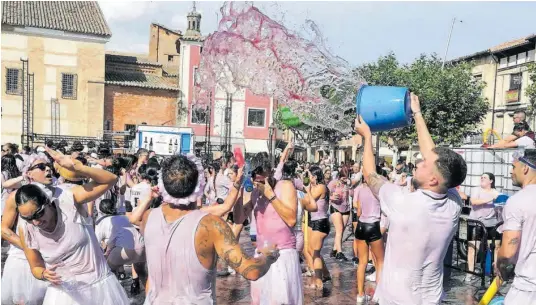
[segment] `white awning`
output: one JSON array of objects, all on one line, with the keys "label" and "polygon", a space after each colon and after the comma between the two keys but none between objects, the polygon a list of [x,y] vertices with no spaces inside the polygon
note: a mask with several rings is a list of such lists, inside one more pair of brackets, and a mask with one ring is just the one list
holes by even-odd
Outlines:
[{"label": "white awning", "polygon": [[391,150],[386,147],[380,147],[379,152],[379,156],[382,157],[387,156],[392,157],[394,155],[394,151]]},{"label": "white awning", "polygon": [[244,139],[244,144],[246,153],[251,153],[268,152],[268,145],[267,140],[253,139]]}]

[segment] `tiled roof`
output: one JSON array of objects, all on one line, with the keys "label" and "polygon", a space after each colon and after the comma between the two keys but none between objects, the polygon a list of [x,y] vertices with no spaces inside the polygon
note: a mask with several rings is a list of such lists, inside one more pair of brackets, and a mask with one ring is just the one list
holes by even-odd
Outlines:
[{"label": "tiled roof", "polygon": [[97,2],[93,1],[16,1],[2,1],[2,24],[17,26],[24,26],[65,31],[77,33],[90,34],[109,37],[112,34],[106,22],[103,14]]},{"label": "tiled roof", "polygon": [[105,72],[105,84],[112,85],[146,88],[149,89],[162,89],[166,90],[179,91],[178,85],[173,83],[169,78],[161,77],[153,74],[135,73]]},{"label": "tiled roof", "polygon": [[157,26],[163,28],[163,29],[178,35],[181,36],[182,36],[182,32],[179,30],[170,29],[170,28],[165,26],[158,23],[154,23],[153,21],[152,25]]},{"label": "tiled roof", "polygon": [[177,77],[179,74],[179,67],[177,66],[172,66],[167,65],[163,66],[163,72],[164,76],[171,77]]},{"label": "tiled roof", "polygon": [[479,57],[483,55],[487,55],[495,53],[500,52],[530,43],[530,40],[536,39],[536,33],[528,36],[510,41],[502,43],[498,45],[485,50],[481,51],[468,55],[456,58],[448,62],[458,62]]},{"label": "tiled roof", "polygon": [[162,64],[154,62],[150,62],[144,55],[137,55],[115,54],[111,54],[109,53],[105,55],[105,60],[109,62],[125,63],[130,64],[137,64],[155,66],[160,67],[163,65]]},{"label": "tiled roof", "polygon": [[529,43],[528,39],[532,38],[533,35],[529,36],[527,36],[522,38],[506,42],[490,48],[490,51],[493,53],[498,52],[509,49],[519,46]]}]

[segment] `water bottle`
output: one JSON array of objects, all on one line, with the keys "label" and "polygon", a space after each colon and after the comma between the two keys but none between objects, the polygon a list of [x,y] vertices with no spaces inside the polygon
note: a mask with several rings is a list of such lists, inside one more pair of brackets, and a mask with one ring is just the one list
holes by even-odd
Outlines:
[{"label": "water bottle", "polygon": [[247,192],[252,192],[253,188],[253,183],[251,177],[251,166],[249,161],[246,161],[245,166],[245,176],[243,184],[244,188]]}]

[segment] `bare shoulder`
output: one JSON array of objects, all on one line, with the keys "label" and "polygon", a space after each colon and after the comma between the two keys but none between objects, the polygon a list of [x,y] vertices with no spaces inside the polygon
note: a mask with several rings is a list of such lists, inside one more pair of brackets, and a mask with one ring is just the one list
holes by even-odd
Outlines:
[{"label": "bare shoulder", "polygon": [[221,241],[231,245],[237,243],[236,239],[229,225],[225,222],[219,217],[212,215],[205,215],[201,220],[199,224],[197,232],[203,234],[202,232],[204,231],[209,234],[214,242]]}]

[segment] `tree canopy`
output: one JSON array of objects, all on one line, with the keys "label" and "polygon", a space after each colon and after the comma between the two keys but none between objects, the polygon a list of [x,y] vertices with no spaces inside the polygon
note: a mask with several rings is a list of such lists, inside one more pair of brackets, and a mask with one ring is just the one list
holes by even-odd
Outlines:
[{"label": "tree canopy", "polygon": [[[458,63],[454,65],[446,65],[442,70],[442,62],[435,54],[429,55],[422,55],[410,64],[400,65],[394,53],[379,58],[376,62],[365,64],[357,68],[356,72],[371,85],[401,86],[406,87],[419,96],[423,115],[426,120],[430,133],[436,143],[458,145],[462,143],[464,137],[475,132],[488,110],[488,103],[481,93],[485,85],[484,83],[475,79],[471,72],[472,64],[465,62]],[[383,136],[391,138],[398,148],[406,147],[416,142],[417,137],[414,124],[407,127],[383,132]]]}]

